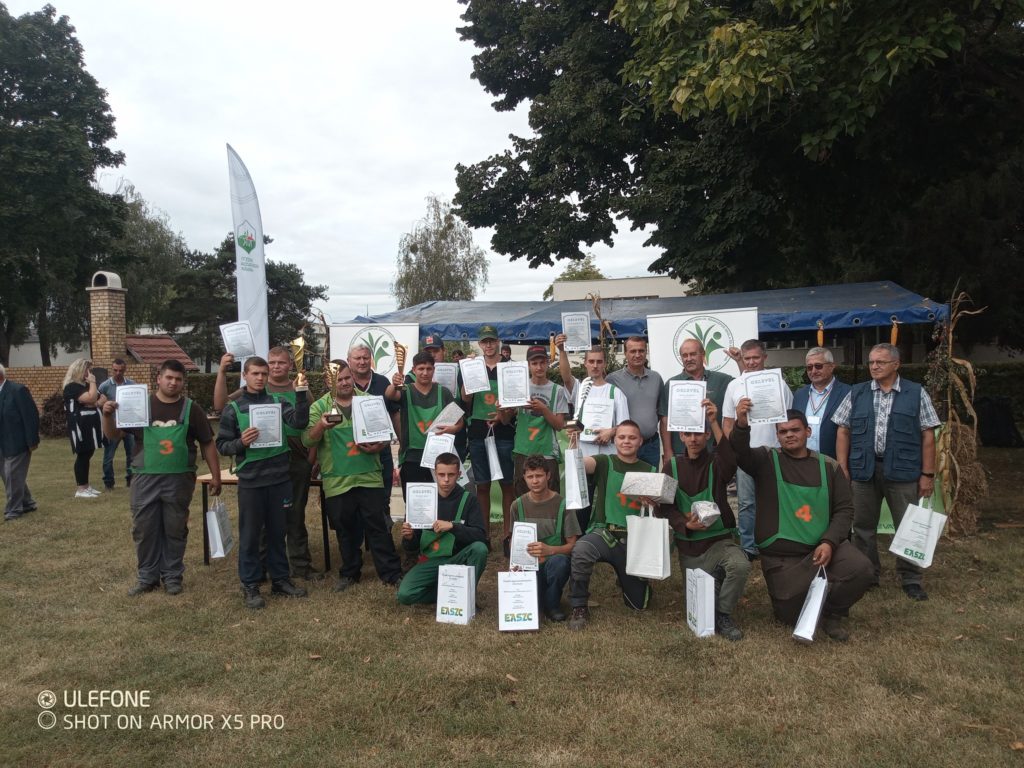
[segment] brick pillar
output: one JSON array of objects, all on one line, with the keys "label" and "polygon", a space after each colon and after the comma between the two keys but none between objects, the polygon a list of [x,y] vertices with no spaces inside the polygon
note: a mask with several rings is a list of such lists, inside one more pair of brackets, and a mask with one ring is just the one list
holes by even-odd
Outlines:
[{"label": "brick pillar", "polygon": [[123,357],[126,353],[125,339],[126,333],[126,322],[125,303],[126,289],[119,287],[104,286],[86,288],[90,298],[91,334],[91,359],[97,365],[109,368],[114,358]]}]

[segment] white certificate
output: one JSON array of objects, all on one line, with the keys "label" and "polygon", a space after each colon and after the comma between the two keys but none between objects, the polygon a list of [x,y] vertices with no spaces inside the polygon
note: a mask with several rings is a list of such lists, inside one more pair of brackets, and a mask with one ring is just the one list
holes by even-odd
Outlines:
[{"label": "white certificate", "polygon": [[752,407],[748,414],[748,423],[751,425],[781,423],[786,421],[786,398],[785,393],[787,388],[780,368],[754,372],[745,372],[742,376],[745,388],[745,396],[752,401]]},{"label": "white certificate", "polygon": [[467,394],[472,394],[480,392],[485,392],[490,390],[490,381],[486,364],[483,358],[465,358],[459,361],[459,364],[463,380],[463,385]]},{"label": "white certificate", "polygon": [[220,328],[226,351],[239,360],[256,355],[255,344],[249,321],[238,322],[221,325]]},{"label": "white certificate", "polygon": [[253,448],[270,448],[281,447],[283,443],[282,414],[282,407],[280,403],[251,405],[248,412],[250,426],[259,430],[259,434],[256,440],[248,447]]},{"label": "white certificate", "polygon": [[433,470],[435,466],[436,458],[443,453],[454,453],[454,443],[455,437],[451,434],[442,434],[430,433],[426,435],[426,440],[422,455],[420,466],[428,469]]},{"label": "white certificate", "polygon": [[689,380],[674,380],[669,382],[667,429],[671,432],[704,432],[706,428],[706,419],[705,408],[701,403],[706,397],[707,382],[703,381]]},{"label": "white certificate", "polygon": [[529,366],[527,362],[509,362],[505,363],[498,363],[497,370],[498,392],[498,404],[503,408],[521,407],[528,405],[530,390],[530,377]]},{"label": "white certificate", "polygon": [[528,572],[499,572],[498,577],[498,622],[500,631],[539,630],[539,614],[537,581],[538,575],[535,571]]},{"label": "white certificate", "polygon": [[441,429],[455,425],[464,417],[465,413],[463,409],[453,401],[445,407],[431,423],[428,432],[439,432]]},{"label": "white certificate", "polygon": [[115,422],[118,429],[150,427],[150,400],[147,385],[141,384],[117,385],[115,397],[118,406],[115,412]]},{"label": "white certificate", "polygon": [[580,439],[585,442],[593,442],[597,439],[599,430],[613,427],[614,399],[605,397],[596,397],[592,395],[584,402],[581,420],[584,427]]},{"label": "white certificate", "polygon": [[422,530],[431,529],[437,518],[437,487],[435,483],[408,483],[406,487],[406,520],[412,528]]},{"label": "white certificate", "polygon": [[537,527],[535,523],[516,521],[513,525],[510,546],[510,556],[509,563],[512,570],[534,571],[539,570],[539,559],[527,552],[528,545],[537,541]]},{"label": "white certificate", "polygon": [[359,396],[352,399],[352,412],[354,440],[357,444],[388,442],[392,439],[392,421],[385,404],[383,396]]},{"label": "white certificate", "polygon": [[572,313],[562,313],[562,332],[567,337],[563,348],[568,352],[588,351],[592,345],[590,312],[574,312]]},{"label": "white certificate", "polygon": [[459,367],[458,363],[440,362],[434,364],[434,372],[433,381],[446,388],[454,397],[459,397],[458,386],[458,373]]}]

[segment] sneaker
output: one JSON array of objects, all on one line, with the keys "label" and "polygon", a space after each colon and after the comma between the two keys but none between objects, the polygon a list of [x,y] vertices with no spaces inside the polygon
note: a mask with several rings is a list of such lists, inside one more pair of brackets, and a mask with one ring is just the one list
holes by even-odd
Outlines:
[{"label": "sneaker", "polygon": [[842,617],[837,615],[826,615],[823,619],[822,628],[825,634],[834,641],[841,642],[846,642],[849,638],[849,633],[842,625]]},{"label": "sneaker", "polygon": [[915,601],[925,601],[929,599],[927,593],[920,584],[906,584],[901,587],[908,598]]},{"label": "sneaker", "polygon": [[37,510],[38,508],[37,504],[34,503],[28,506],[24,506],[21,510],[21,514],[24,515]]},{"label": "sneaker", "polygon": [[347,577],[340,577],[335,583],[332,590],[337,593],[343,592],[357,583],[356,580],[346,576]]},{"label": "sneaker", "polygon": [[101,491],[90,486],[86,488],[86,492],[87,492],[94,496],[100,496],[102,492]]},{"label": "sneaker", "polygon": [[128,596],[134,597],[154,590],[158,587],[158,583],[147,583],[142,581],[138,581],[127,592]]},{"label": "sneaker", "polygon": [[245,605],[252,610],[256,610],[264,608],[266,604],[265,599],[260,595],[260,590],[258,586],[243,586],[244,601]]},{"label": "sneaker", "polygon": [[568,621],[567,626],[570,630],[582,630],[587,625],[589,618],[589,608],[585,607],[573,607],[571,616]]},{"label": "sneaker", "polygon": [[731,615],[723,613],[716,613],[715,626],[715,632],[727,640],[735,642],[743,639],[743,634],[733,620]]},{"label": "sneaker", "polygon": [[179,582],[172,582],[170,583],[165,583],[164,587],[166,594],[171,596],[180,595],[183,590],[183,585]]},{"label": "sneaker", "polygon": [[18,519],[22,517],[24,513],[20,512],[16,513],[6,514],[4,517],[5,521],[9,521]]},{"label": "sneaker", "polygon": [[556,607],[545,611],[545,615],[548,620],[554,622],[562,622],[566,621],[567,617],[566,613],[559,607]]},{"label": "sneaker", "polygon": [[87,489],[81,489],[76,491],[74,498],[88,499],[92,499],[96,498],[100,494],[91,492]]},{"label": "sneaker", "polygon": [[272,594],[298,598],[307,596],[307,591],[303,588],[297,587],[288,579],[272,583]]}]

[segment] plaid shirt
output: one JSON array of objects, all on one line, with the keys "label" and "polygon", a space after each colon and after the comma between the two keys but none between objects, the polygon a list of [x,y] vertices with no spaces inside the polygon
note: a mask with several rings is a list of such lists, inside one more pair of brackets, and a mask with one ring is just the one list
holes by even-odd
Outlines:
[{"label": "plaid shirt", "polygon": [[[871,380],[871,386],[875,416],[875,427],[874,442],[876,457],[884,456],[886,444],[887,429],[895,394],[900,391],[900,377],[897,378],[890,392],[884,392],[875,380]],[[928,393],[922,387],[919,414],[919,422],[922,431],[936,427],[941,424]],[[852,392],[847,394],[832,416],[833,423],[840,427],[849,428],[852,409]]]}]

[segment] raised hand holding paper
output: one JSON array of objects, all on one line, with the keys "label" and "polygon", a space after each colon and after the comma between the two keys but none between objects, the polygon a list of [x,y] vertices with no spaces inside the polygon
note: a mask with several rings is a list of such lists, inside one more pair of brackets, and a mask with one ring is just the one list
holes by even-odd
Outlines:
[{"label": "raised hand holding paper", "polygon": [[231,354],[238,360],[243,360],[256,354],[254,341],[251,327],[248,321],[224,324],[220,328],[226,351]]},{"label": "raised hand holding paper", "polygon": [[486,364],[482,358],[465,358],[459,361],[459,364],[463,380],[463,385],[467,394],[490,391],[490,382]]},{"label": "raised hand holding paper", "polygon": [[529,404],[529,388],[530,376],[528,362],[509,362],[507,363],[498,363],[498,402],[501,408],[523,407]]},{"label": "raised hand holding paper", "polygon": [[749,425],[781,423],[786,422],[786,386],[781,370],[776,368],[753,372],[745,372],[742,376],[745,388],[745,395],[752,403],[748,418]]},{"label": "raised hand holding paper", "polygon": [[568,352],[588,351],[592,347],[591,334],[591,324],[589,312],[576,312],[574,313],[562,313],[562,331],[566,338],[564,349]]},{"label": "raised hand holding paper", "polygon": [[703,381],[689,380],[671,380],[669,384],[668,422],[667,429],[671,432],[704,432],[706,428],[706,412],[703,402],[706,396],[707,383]]},{"label": "raised hand holding paper", "polygon": [[118,429],[141,428],[150,426],[149,395],[147,386],[142,384],[116,386],[115,398],[118,406],[115,412],[115,422]]}]

